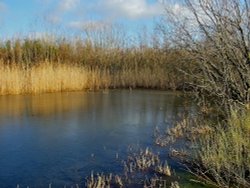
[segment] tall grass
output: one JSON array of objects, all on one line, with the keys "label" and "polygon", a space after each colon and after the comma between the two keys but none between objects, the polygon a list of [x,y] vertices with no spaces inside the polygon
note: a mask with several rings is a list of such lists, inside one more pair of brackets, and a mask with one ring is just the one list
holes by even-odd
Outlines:
[{"label": "tall grass", "polygon": [[1,75],[0,78],[0,94],[4,95],[5,94],[12,94],[33,93],[49,92],[64,91],[72,91],[81,90],[86,88],[88,83],[87,75],[87,71],[83,69],[76,66],[71,66],[60,64],[45,63],[26,69],[21,66],[17,65],[1,65],[0,68]]},{"label": "tall grass", "polygon": [[80,65],[66,64],[62,64],[45,62],[27,68],[16,64],[7,65],[1,64],[0,69],[1,74],[0,79],[0,95],[15,94],[31,94],[49,92],[75,91],[88,90],[94,90],[112,88],[136,88],[138,87],[143,88],[176,89],[175,81],[168,80],[164,71],[159,68],[152,70],[148,68],[143,68],[139,70],[129,69],[120,70],[112,74],[109,69],[91,68]]},{"label": "tall grass", "polygon": [[173,90],[182,88],[186,79],[184,75],[180,74],[176,74],[179,69],[185,65],[181,63],[182,51],[172,49],[167,50],[151,46],[133,46],[127,47],[113,44],[113,42],[111,47],[108,40],[104,46],[105,41],[101,43],[87,39],[82,40],[78,39],[70,39],[60,38],[52,39],[48,37],[43,39],[17,39],[0,42],[0,95],[7,94],[35,93],[46,92],[71,91],[91,89],[91,90],[111,88],[146,88],[169,89]]},{"label": "tall grass", "polygon": [[250,187],[250,121],[250,113],[242,117],[233,113],[232,117],[227,123],[226,127],[223,125],[218,125],[213,132],[205,137],[200,137],[201,147],[198,151],[196,161],[199,165],[198,175],[210,183],[214,182],[220,187]]},{"label": "tall grass", "polygon": [[184,117],[182,121],[176,124],[176,126],[159,134],[158,130],[156,130],[156,144],[164,147],[173,144],[179,139],[184,139],[189,147],[190,151],[184,151],[172,150],[171,155],[177,158],[184,163],[189,171],[190,172],[197,177],[199,182],[208,185],[212,185],[212,187],[242,187],[246,188],[250,187],[250,110],[246,111],[236,112],[232,110],[231,115],[229,118],[221,120],[221,117],[216,119],[214,117],[208,117],[201,114],[197,117],[191,116]]}]

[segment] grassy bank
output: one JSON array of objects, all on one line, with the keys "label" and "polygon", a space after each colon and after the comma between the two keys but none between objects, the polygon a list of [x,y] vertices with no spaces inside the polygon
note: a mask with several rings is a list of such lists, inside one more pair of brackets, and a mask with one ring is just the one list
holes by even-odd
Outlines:
[{"label": "grassy bank", "polygon": [[197,153],[197,157],[196,159],[199,165],[198,174],[201,178],[209,183],[213,184],[213,182],[220,187],[249,187],[250,185],[250,122],[250,115],[248,114],[242,117],[235,114],[233,114],[230,120],[224,125],[220,124],[215,127],[213,134],[210,134],[205,138],[200,137],[199,140],[201,144],[201,149]]},{"label": "grassy bank", "polygon": [[181,151],[174,150],[174,156],[180,159],[191,173],[197,177],[196,181],[206,185],[210,185],[213,187],[249,187],[250,185],[250,117],[249,113],[242,115],[233,113],[229,119],[222,121],[213,119],[201,118],[201,115],[196,118],[185,118],[173,128],[167,131],[169,136],[161,138],[161,143],[165,143],[164,140],[169,137],[173,137],[174,142],[179,139],[185,139],[188,144],[188,149]]},{"label": "grassy bank", "polygon": [[195,182],[199,182],[206,185],[210,185],[213,187],[250,187],[250,112],[242,114],[233,112],[229,118],[225,120],[216,120],[214,115],[211,117],[203,116],[204,112],[196,117],[185,117],[173,127],[164,131],[159,132],[156,134],[155,143],[160,146],[165,147],[171,147],[175,145],[175,143],[184,140],[187,144],[182,146],[184,150],[172,149],[170,155],[181,161],[190,173],[196,176]]}]

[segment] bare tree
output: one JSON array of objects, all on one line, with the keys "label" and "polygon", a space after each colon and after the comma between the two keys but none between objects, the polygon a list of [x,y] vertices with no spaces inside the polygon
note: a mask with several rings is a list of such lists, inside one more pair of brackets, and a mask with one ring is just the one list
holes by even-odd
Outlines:
[{"label": "bare tree", "polygon": [[188,63],[195,63],[198,67],[198,71],[194,72],[182,71],[186,74],[192,75],[194,79],[190,84],[203,97],[211,99],[217,104],[227,106],[239,105],[248,106],[250,102],[250,20],[250,0],[184,0],[184,2],[165,4],[166,10],[166,15],[164,24],[164,31],[172,45],[185,50],[188,54],[186,61]]}]

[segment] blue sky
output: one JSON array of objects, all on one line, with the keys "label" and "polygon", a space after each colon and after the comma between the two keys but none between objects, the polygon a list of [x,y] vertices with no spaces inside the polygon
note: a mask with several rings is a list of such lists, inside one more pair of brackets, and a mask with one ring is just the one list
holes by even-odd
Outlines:
[{"label": "blue sky", "polygon": [[153,26],[156,20],[162,15],[164,10],[162,4],[157,0],[0,0],[0,37],[3,38],[21,35],[22,36],[31,33],[43,33],[51,31],[57,31],[63,33],[74,33],[81,32],[87,27],[100,25],[104,23],[117,23],[121,24],[134,33],[145,26],[150,30]]}]

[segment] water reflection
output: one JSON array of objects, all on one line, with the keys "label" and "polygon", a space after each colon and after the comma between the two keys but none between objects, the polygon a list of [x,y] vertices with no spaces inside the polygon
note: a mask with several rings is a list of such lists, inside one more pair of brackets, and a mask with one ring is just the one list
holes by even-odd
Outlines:
[{"label": "water reflection", "polygon": [[23,96],[19,95],[15,96],[1,96],[0,99],[0,116],[19,117],[24,115],[39,116],[52,116],[56,114],[59,114],[67,112],[76,109],[80,108],[85,105],[84,104],[85,100],[84,99],[84,94],[82,93],[54,93],[50,94],[46,94],[30,96]]},{"label": "water reflection", "polygon": [[182,97],[174,93],[155,91],[127,91],[115,90],[108,93],[99,92],[87,93],[80,92],[68,93],[47,94],[32,96],[4,96],[0,97],[0,148],[1,152],[0,157],[0,187],[13,187],[17,184],[41,187],[53,182],[54,186],[71,185],[77,183],[81,184],[86,176],[90,174],[91,170],[100,171],[109,171],[119,172],[123,170],[120,162],[116,160],[116,152],[122,158],[126,157],[128,145],[153,146],[152,133],[155,126],[169,126],[186,107]]}]

